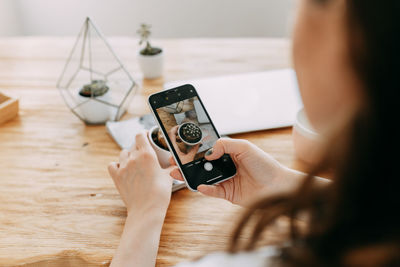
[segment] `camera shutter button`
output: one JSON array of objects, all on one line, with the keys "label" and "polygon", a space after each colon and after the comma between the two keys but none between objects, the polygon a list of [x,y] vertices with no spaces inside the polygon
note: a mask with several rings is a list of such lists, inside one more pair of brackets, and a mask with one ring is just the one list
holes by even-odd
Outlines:
[{"label": "camera shutter button", "polygon": [[211,171],[213,168],[213,167],[212,163],[208,162],[207,161],[204,165],[204,169],[207,171]]}]

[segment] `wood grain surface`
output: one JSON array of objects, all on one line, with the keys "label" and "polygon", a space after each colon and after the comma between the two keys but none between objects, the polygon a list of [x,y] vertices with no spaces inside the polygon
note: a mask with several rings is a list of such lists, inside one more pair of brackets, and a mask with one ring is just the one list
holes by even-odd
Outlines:
[{"label": "wood grain surface", "polygon": [[1,93],[0,94],[0,125],[7,121],[8,121],[12,119],[18,115],[19,107],[19,103],[18,99],[11,98]]},{"label": "wood grain surface", "polygon": [[[0,266],[108,266],[119,240],[126,215],[126,210],[107,172],[106,165],[117,158],[120,150],[107,133],[104,126],[86,126],[68,110],[55,86],[69,52],[74,42],[74,38],[66,37],[53,38],[26,37],[0,39],[0,91],[10,96],[20,99],[20,116],[0,126]],[[142,80],[136,60],[138,47],[136,38],[110,38],[111,44],[134,77],[144,86],[131,103],[128,117],[149,112],[144,101],[146,96],[161,89],[164,82],[180,79],[187,79],[281,68],[290,66],[290,46],[289,41],[278,39],[180,39],[154,40],[154,44],[163,47],[166,52],[166,67],[164,77],[156,80]],[[184,190],[174,193],[162,233],[157,262],[157,266],[171,266],[184,260],[189,260],[211,251],[225,250],[235,219],[242,209],[222,200],[210,198]],[[232,137],[248,139],[271,154],[284,164],[301,169],[306,167],[294,159],[290,128],[237,135]],[[271,232],[271,241],[275,235]]]}]

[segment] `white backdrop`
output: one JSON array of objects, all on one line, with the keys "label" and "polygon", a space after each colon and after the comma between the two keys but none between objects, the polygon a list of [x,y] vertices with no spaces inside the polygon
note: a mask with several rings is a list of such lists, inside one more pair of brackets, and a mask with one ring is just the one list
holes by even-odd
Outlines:
[{"label": "white backdrop", "polygon": [[90,16],[106,35],[134,35],[140,23],[145,22],[153,25],[153,36],[158,37],[248,37],[260,37],[267,36],[276,37],[287,36],[289,32],[289,22],[295,0],[0,0],[0,35],[73,35],[77,34],[86,16]]}]

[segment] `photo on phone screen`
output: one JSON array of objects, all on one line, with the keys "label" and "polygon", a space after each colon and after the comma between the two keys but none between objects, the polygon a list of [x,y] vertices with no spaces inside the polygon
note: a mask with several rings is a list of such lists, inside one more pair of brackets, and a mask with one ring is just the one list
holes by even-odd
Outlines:
[{"label": "photo on phone screen", "polygon": [[189,164],[204,157],[206,151],[213,147],[218,138],[217,134],[197,96],[171,104],[167,106],[156,109],[156,111],[166,131],[180,161],[182,165]]}]

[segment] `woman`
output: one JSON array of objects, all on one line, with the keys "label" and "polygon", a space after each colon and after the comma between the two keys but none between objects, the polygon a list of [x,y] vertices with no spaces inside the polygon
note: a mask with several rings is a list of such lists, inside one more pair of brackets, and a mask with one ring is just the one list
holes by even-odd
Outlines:
[{"label": "woman", "polygon": [[[293,51],[294,63],[306,112],[313,126],[329,140],[325,156],[306,177],[281,165],[254,145],[242,140],[219,140],[207,160],[213,160],[228,152],[235,159],[239,172],[235,178],[217,186],[199,186],[198,190],[205,195],[224,198],[239,205],[247,205],[257,191],[259,196],[239,221],[227,253],[207,256],[197,262],[183,264],[179,266],[385,266],[400,266],[400,217],[397,213],[400,208],[400,198],[398,194],[400,178],[395,167],[399,158],[395,153],[400,150],[399,131],[397,125],[397,104],[399,97],[400,23],[396,16],[400,11],[400,2],[393,0],[381,1],[359,0],[299,0],[298,15],[294,35]],[[136,148],[121,153],[120,163],[111,163],[109,170],[127,207],[128,216],[120,244],[111,266],[154,266],[161,229],[170,198],[171,176],[181,180],[181,175],[175,166],[165,171],[160,168],[145,136],[138,135]],[[263,230],[274,222],[280,215],[287,215],[291,218],[290,236],[279,247],[254,250]],[[313,175],[326,167],[334,170],[334,181],[321,186]],[[256,221],[250,240],[239,245],[238,237],[250,218]],[[299,227],[297,218],[301,219],[306,227]]]}]

